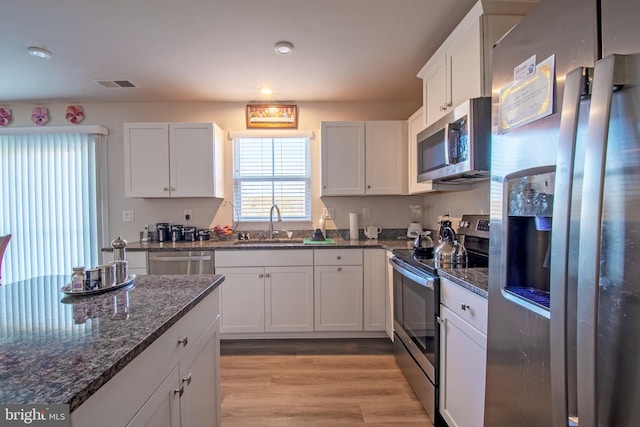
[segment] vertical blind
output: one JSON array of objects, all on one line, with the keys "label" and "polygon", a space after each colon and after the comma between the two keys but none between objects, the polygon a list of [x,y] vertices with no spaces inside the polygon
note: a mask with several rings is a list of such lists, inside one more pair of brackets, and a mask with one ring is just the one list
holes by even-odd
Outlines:
[{"label": "vertical blind", "polygon": [[6,251],[2,266],[2,277],[4,283],[48,275],[69,275],[73,266],[84,266],[89,267],[98,265],[98,220],[97,143],[101,138],[98,134],[62,134],[0,135],[0,188],[1,194],[0,235],[12,233],[12,239]]},{"label": "vertical blind", "polygon": [[237,211],[238,220],[253,221],[263,221],[268,219],[271,206],[277,204],[284,220],[302,221],[311,220],[310,160],[309,137],[291,137],[287,138],[233,138],[234,180],[234,201]]}]

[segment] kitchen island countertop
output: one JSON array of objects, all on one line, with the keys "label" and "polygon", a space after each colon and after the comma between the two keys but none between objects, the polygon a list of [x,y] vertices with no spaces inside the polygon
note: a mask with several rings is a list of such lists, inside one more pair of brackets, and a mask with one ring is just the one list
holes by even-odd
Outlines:
[{"label": "kitchen island countertop", "polygon": [[0,404],[69,404],[71,412],[80,405],[217,287],[225,278],[220,275],[167,276],[138,276],[133,285],[96,295],[77,297],[68,297],[59,290],[70,279],[65,276],[40,277],[0,286],[0,356]]},{"label": "kitchen island countertop", "polygon": [[438,274],[445,278],[482,297],[488,298],[488,268],[457,268],[455,269],[439,269]]}]

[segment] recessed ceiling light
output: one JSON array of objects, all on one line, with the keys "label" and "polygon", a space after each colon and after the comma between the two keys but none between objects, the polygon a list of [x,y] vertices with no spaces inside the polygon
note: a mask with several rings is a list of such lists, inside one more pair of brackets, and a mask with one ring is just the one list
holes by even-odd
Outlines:
[{"label": "recessed ceiling light", "polygon": [[272,94],[272,89],[267,87],[262,87],[260,91],[263,95],[268,95]]},{"label": "recessed ceiling light", "polygon": [[281,55],[287,55],[291,53],[293,49],[293,44],[289,42],[285,41],[280,41],[275,44],[274,48],[276,52],[277,53]]},{"label": "recessed ceiling light", "polygon": [[49,59],[53,56],[51,51],[48,50],[41,47],[30,46],[27,50],[29,54],[35,57],[42,59]]}]

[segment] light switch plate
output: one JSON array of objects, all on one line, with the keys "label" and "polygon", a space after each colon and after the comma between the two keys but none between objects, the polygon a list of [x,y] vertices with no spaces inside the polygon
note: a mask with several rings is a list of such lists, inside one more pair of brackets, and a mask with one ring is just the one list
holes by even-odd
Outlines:
[{"label": "light switch plate", "polygon": [[123,210],[122,213],[122,221],[125,222],[133,222],[134,220],[134,211],[132,210]]},{"label": "light switch plate", "polygon": [[333,208],[323,208],[322,217],[325,219],[334,219],[335,217],[335,209]]},{"label": "light switch plate", "polygon": [[363,208],[362,211],[362,215],[363,219],[369,219],[370,217],[371,211],[370,213],[370,208]]}]

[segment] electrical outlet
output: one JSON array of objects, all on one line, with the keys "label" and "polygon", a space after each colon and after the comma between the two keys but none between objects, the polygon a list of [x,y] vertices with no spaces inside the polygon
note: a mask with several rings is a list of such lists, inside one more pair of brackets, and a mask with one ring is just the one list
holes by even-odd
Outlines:
[{"label": "electrical outlet", "polygon": [[370,208],[363,208],[362,211],[362,215],[363,219],[369,219],[370,217],[371,211],[370,213]]},{"label": "electrical outlet", "polygon": [[190,209],[185,209],[184,212],[184,216],[186,221],[193,219],[192,212],[192,210]]},{"label": "electrical outlet", "polygon": [[125,222],[133,222],[134,220],[134,211],[132,210],[123,210],[122,213],[122,221]]}]

